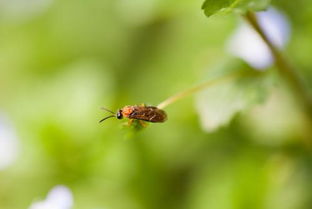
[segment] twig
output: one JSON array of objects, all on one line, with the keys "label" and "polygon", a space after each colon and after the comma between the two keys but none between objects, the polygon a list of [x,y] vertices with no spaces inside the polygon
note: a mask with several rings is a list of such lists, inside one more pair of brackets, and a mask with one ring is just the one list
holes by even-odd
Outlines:
[{"label": "twig", "polygon": [[174,95],[170,97],[162,102],[157,106],[159,109],[163,109],[168,106],[168,105],[173,103],[180,99],[202,90],[208,87],[228,81],[236,78],[240,76],[242,74],[235,73],[237,74],[231,74],[214,80],[210,80],[203,83],[199,85],[189,89],[185,90]]},{"label": "twig", "polygon": [[302,104],[305,110],[309,115],[311,120],[312,118],[312,100],[305,87],[302,80],[300,78],[297,74],[297,73],[296,69],[294,69],[283,55],[281,51],[274,45],[265,33],[263,29],[260,25],[255,14],[252,12],[248,12],[244,17],[245,19],[261,37],[270,50],[275,61],[275,65],[276,65],[280,73],[288,82],[292,88]]}]

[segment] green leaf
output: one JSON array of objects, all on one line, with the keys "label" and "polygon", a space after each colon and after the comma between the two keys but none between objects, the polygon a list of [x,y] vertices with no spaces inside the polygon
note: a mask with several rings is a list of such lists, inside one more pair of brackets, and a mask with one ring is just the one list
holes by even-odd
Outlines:
[{"label": "green leaf", "polygon": [[233,0],[207,0],[203,3],[202,8],[208,17],[223,9],[227,8],[231,5]]},{"label": "green leaf", "polygon": [[268,7],[271,1],[272,0],[205,0],[205,1],[202,6],[202,8],[207,17],[208,17],[216,13],[221,12],[225,13],[234,12],[244,13],[249,10],[253,11],[257,11],[264,10]]},{"label": "green leaf", "polygon": [[196,105],[203,128],[207,131],[213,131],[220,127],[229,123],[234,116],[238,113],[249,109],[255,105],[264,102],[267,97],[268,88],[272,86],[272,74],[268,71],[264,72],[256,71],[252,69],[240,60],[234,60],[218,68],[212,69],[208,72],[207,79],[212,80],[230,75],[238,75],[231,80],[229,80],[225,83],[221,83],[206,89],[197,95]]}]

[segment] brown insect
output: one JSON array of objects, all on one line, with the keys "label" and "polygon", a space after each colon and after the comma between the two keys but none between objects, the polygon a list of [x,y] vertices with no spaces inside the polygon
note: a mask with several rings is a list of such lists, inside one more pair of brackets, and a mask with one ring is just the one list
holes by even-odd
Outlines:
[{"label": "brown insect", "polygon": [[128,118],[132,121],[133,119],[150,122],[155,123],[160,123],[165,122],[167,118],[167,114],[164,111],[153,106],[138,105],[135,105],[131,106],[126,106],[120,109],[115,114],[113,111],[103,108],[105,110],[113,114],[114,115],[107,116],[98,122],[102,122],[107,119],[112,117],[116,117],[118,119]]}]

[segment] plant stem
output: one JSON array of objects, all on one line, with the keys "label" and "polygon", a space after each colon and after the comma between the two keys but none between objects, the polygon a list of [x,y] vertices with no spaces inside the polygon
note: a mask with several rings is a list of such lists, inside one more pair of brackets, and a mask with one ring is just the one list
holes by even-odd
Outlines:
[{"label": "plant stem", "polygon": [[263,29],[260,25],[255,14],[252,12],[248,12],[244,17],[245,19],[253,28],[259,35],[263,40],[270,50],[275,61],[275,64],[280,73],[290,85],[294,91],[295,94],[299,99],[305,110],[309,115],[311,120],[312,118],[312,102],[311,98],[306,89],[301,78],[297,75],[297,71],[290,64],[279,49],[275,46],[265,33]]},{"label": "plant stem", "polygon": [[193,94],[206,88],[212,86],[234,79],[240,76],[241,74],[241,73],[239,74],[235,73],[237,74],[232,74],[218,78],[214,80],[210,80],[191,88],[178,93],[168,98],[162,102],[157,106],[157,108],[162,109],[175,102],[178,100]]}]

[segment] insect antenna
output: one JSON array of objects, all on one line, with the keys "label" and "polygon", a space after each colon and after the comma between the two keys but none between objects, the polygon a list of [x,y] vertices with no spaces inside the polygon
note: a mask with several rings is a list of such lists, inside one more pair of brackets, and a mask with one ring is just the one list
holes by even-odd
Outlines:
[{"label": "insect antenna", "polygon": [[99,123],[100,123],[107,119],[113,117],[117,117],[115,115],[111,115],[109,116],[108,116],[100,120]]},{"label": "insect antenna", "polygon": [[101,109],[111,113],[113,114],[117,114],[116,113],[110,110],[103,107],[101,107]]}]

